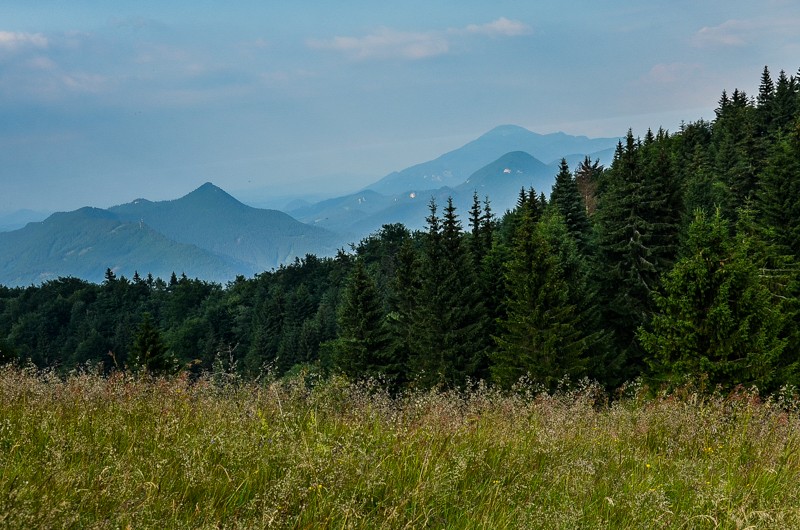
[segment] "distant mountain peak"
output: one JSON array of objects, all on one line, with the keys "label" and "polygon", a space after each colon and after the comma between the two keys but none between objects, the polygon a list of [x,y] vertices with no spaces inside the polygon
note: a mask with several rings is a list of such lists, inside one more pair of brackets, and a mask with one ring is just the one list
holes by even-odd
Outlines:
[{"label": "distant mountain peak", "polygon": [[209,191],[226,193],[226,192],[211,182],[206,182],[199,187],[194,191],[200,191],[209,192]]},{"label": "distant mountain peak", "polygon": [[528,153],[524,151],[511,151],[501,156],[497,161],[503,163],[512,162],[522,160],[526,161],[537,160],[537,162],[541,163],[541,161],[538,161],[535,157]]},{"label": "distant mountain peak", "polygon": [[197,195],[205,195],[220,194],[224,196],[230,196],[227,192],[210,182],[206,182],[185,196],[186,197]]},{"label": "distant mountain peak", "polygon": [[522,134],[529,134],[538,135],[538,133],[535,133],[523,127],[516,125],[510,124],[506,124],[495,127],[483,135],[483,137],[500,136],[506,136]]},{"label": "distant mountain peak", "polygon": [[210,182],[206,182],[198,188],[177,200],[178,203],[195,204],[198,206],[208,207],[214,205],[224,205],[233,206],[246,209],[250,208],[222,189]]}]

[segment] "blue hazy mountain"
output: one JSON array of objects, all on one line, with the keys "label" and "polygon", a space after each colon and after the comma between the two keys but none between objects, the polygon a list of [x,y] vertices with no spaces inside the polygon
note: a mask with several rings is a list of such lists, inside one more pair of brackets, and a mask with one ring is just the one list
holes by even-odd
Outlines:
[{"label": "blue hazy mountain", "polygon": [[0,232],[15,230],[24,227],[27,223],[41,221],[48,217],[52,212],[35,211],[28,209],[17,210],[17,211],[0,214]]},{"label": "blue hazy mountain", "polygon": [[125,222],[109,211],[86,207],[75,211],[55,214],[40,222],[30,223],[21,229],[0,234],[0,284],[14,286],[34,284],[64,276],[72,276],[98,282],[102,280],[106,269],[110,268],[118,274],[131,277],[136,270],[143,276],[149,272],[165,279],[174,271],[200,276],[205,279],[221,281],[250,271],[248,266],[191,245],[176,243],[142,223]]},{"label": "blue hazy mountain", "polygon": [[461,184],[476,171],[509,152],[522,151],[547,164],[560,161],[562,157],[583,159],[585,155],[599,158],[599,153],[614,148],[619,140],[618,138],[597,138],[593,139],[583,136],[573,136],[561,132],[543,135],[515,125],[504,125],[495,128],[473,141],[430,161],[415,165],[403,170],[389,174],[366,188],[385,195],[457,186]]},{"label": "blue hazy mountain", "polygon": [[451,196],[463,220],[472,203],[473,192],[477,192],[481,200],[488,196],[494,211],[499,214],[514,207],[521,188],[531,188],[548,196],[557,173],[561,159],[565,157],[573,170],[587,156],[606,165],[611,162],[618,138],[590,138],[557,133],[542,135],[517,126],[505,125],[496,128],[459,148],[444,154],[437,158],[388,175],[359,192],[311,204],[299,204],[287,213],[303,222],[339,233],[350,241],[357,241],[386,224],[401,223],[412,229],[421,228],[428,213],[428,203],[432,197],[442,207]]},{"label": "blue hazy mountain", "polygon": [[333,255],[340,244],[337,235],[318,227],[303,224],[284,212],[255,208],[245,205],[215,185],[206,183],[184,197],[169,201],[152,202],[142,199],[108,209],[122,220],[130,222],[142,222],[176,242],[195,245],[219,255],[227,256],[237,261],[250,264],[254,272],[267,270],[289,262],[308,253],[323,255]]},{"label": "blue hazy mountain", "polygon": [[[407,190],[401,193],[381,194],[371,189],[291,210],[290,214],[305,223],[322,227],[342,235],[350,241],[357,241],[379,229],[385,224],[402,223],[411,229],[423,228],[428,213],[430,200],[434,199],[441,208],[451,196],[461,218],[466,224],[466,215],[473,202],[473,194],[477,193],[481,201],[488,196],[493,211],[499,215],[515,206],[521,188],[532,188],[548,196],[559,169],[560,157],[547,165],[525,151],[513,151],[504,154],[470,174],[466,179],[457,185],[440,187],[435,189]],[[572,168],[576,167],[587,155],[574,155],[566,157]],[[593,155],[607,163],[613,155],[614,148]]]},{"label": "blue hazy mountain", "polygon": [[107,268],[129,277],[137,270],[142,277],[148,273],[166,278],[174,271],[207,280],[225,282],[239,274],[250,275],[288,263],[307,254],[332,255],[342,243],[339,236],[317,227],[308,226],[279,211],[258,209],[244,205],[213,184],[207,183],[180,199],[156,202],[141,199],[105,210],[87,207],[71,212],[53,214],[42,222],[30,223],[21,229],[0,233],[0,285],[25,285],[63,276],[73,276],[95,281],[101,281]]}]

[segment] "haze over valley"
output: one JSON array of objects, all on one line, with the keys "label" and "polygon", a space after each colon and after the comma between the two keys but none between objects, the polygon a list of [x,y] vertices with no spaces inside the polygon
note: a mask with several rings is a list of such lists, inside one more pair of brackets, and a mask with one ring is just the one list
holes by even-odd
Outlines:
[{"label": "haze over valley", "polygon": [[[142,198],[106,209],[88,207],[56,214],[0,235],[0,284],[13,286],[35,284],[67,275],[101,282],[107,269],[130,278],[135,273],[167,278],[174,272],[225,284],[239,275],[250,276],[290,263],[309,254],[331,256],[388,224],[401,223],[413,230],[423,226],[431,198],[442,205],[450,198],[465,215],[476,193],[482,202],[486,198],[499,214],[515,206],[520,190],[532,188],[548,195],[562,157],[576,165],[586,158],[608,165],[619,138],[597,138],[575,137],[561,133],[542,135],[514,125],[499,126],[459,148],[431,160],[388,175],[354,193],[317,202],[297,201],[284,211],[249,207],[209,181],[179,199],[155,202]],[[24,211],[16,218],[25,219]]]}]

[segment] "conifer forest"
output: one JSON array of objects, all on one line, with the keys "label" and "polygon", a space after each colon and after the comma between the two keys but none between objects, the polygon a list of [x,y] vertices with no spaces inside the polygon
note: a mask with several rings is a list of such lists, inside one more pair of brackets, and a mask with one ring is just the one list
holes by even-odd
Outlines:
[{"label": "conifer forest", "polygon": [[221,364],[244,377],[255,378],[268,371],[279,377],[305,370],[357,380],[376,377],[392,389],[462,388],[478,379],[508,389],[524,378],[547,390],[588,378],[610,391],[637,379],[654,388],[675,388],[691,380],[709,389],[757,388],[766,394],[800,382],[800,74],[773,76],[765,66],[757,94],[722,91],[714,120],[686,123],[678,130],[627,131],[608,167],[588,158],[574,168],[563,161],[551,190],[521,189],[515,209],[505,212],[493,211],[490,197],[475,196],[470,211],[457,211],[452,202],[438,204],[431,199],[425,230],[411,232],[400,224],[389,225],[330,259],[307,255],[290,265],[222,285],[191,278],[192,271],[177,271],[169,278],[155,278],[143,270],[129,278],[108,271],[101,285],[68,276],[25,288],[0,287],[0,360],[66,372],[89,365],[106,372],[122,370],[199,374]]}]

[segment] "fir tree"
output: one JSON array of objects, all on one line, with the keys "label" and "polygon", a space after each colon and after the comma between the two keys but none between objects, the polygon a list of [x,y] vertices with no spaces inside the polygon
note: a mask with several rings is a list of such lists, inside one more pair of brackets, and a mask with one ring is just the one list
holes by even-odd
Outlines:
[{"label": "fir tree", "polygon": [[575,182],[584,204],[586,208],[586,214],[591,217],[595,213],[597,206],[597,197],[600,179],[604,169],[597,158],[593,163],[587,155],[575,171]]},{"label": "fir tree", "polygon": [[564,219],[569,233],[575,238],[582,253],[588,256],[591,234],[591,228],[586,211],[586,207],[579,192],[576,181],[569,169],[566,159],[562,158],[557,176],[550,195],[550,204],[556,207]]},{"label": "fir tree", "polygon": [[531,211],[525,211],[515,237],[512,259],[505,266],[509,297],[506,301],[507,314],[500,322],[500,333],[497,339],[498,348],[491,356],[491,376],[498,384],[508,387],[526,375],[552,390],[565,375],[576,379],[585,373],[586,361],[584,354],[588,346],[587,337],[582,333],[580,315],[574,302],[575,286],[569,283],[567,270],[573,267],[573,261],[580,259],[574,239],[570,236],[560,215],[553,211],[547,214],[537,223],[531,222]]},{"label": "fir tree", "polygon": [[384,316],[382,304],[375,282],[366,270],[362,260],[356,260],[353,271],[343,295],[343,299],[339,312],[339,337],[337,341],[337,351],[336,366],[351,378],[357,378],[384,373],[387,366],[389,341],[384,322]]},{"label": "fir tree", "polygon": [[781,313],[772,300],[772,295],[762,281],[757,269],[748,256],[748,239],[733,239],[726,221],[718,211],[710,218],[700,211],[690,227],[687,256],[679,260],[664,281],[664,294],[654,293],[654,299],[659,311],[654,317],[651,324],[641,329],[639,335],[644,348],[651,356],[651,366],[655,380],[675,384],[690,379],[706,378],[712,388],[717,385],[729,388],[739,384],[769,385],[773,370],[787,342],[778,336],[783,326]]},{"label": "fir tree", "polygon": [[176,368],[176,361],[169,353],[159,331],[155,326],[150,313],[145,312],[142,317],[135,339],[130,351],[130,366],[136,369],[142,369],[153,374],[160,374],[173,372]]},{"label": "fir tree", "polygon": [[442,384],[446,386],[462,386],[467,377],[473,377],[486,363],[485,358],[488,341],[481,324],[486,322],[485,311],[481,300],[474,268],[464,241],[462,230],[451,199],[449,199],[442,220],[437,216],[435,203],[431,203],[422,264],[422,281],[418,306],[415,316],[415,324],[419,334],[418,346],[411,360],[418,383],[427,387]]}]

